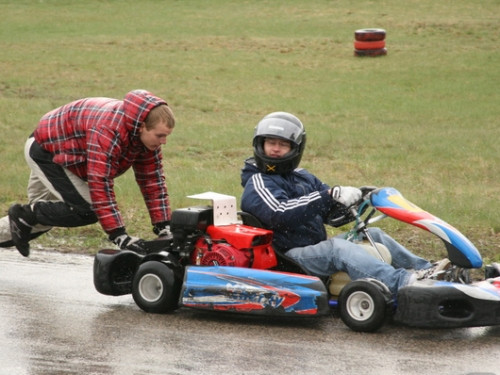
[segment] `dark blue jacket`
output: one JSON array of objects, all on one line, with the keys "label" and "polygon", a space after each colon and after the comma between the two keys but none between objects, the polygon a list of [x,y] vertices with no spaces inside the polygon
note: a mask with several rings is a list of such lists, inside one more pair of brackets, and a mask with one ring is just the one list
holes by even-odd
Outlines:
[{"label": "dark blue jacket", "polygon": [[241,201],[241,209],[257,217],[265,227],[274,231],[274,239],[273,244],[278,250],[285,251],[295,247],[300,247],[315,244],[327,238],[325,223],[329,212],[335,204],[328,191],[330,187],[322,182],[316,177],[304,169],[298,169],[283,175],[261,173],[252,157],[245,161],[241,174],[241,180],[244,190]]}]

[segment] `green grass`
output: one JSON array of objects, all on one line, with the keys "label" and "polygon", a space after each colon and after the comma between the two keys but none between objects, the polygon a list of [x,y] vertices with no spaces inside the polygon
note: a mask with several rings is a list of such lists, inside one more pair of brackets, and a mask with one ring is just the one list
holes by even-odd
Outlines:
[{"label": "green grass", "polygon": [[[0,209],[5,212],[11,203],[25,200],[25,186],[29,172],[22,157],[22,143],[44,113],[71,100],[88,96],[123,97],[128,90],[143,87],[165,98],[173,108],[179,123],[164,150],[169,187],[173,208],[194,204],[185,195],[211,190],[239,197],[241,193],[239,174],[243,159],[251,154],[251,139],[256,122],[267,113],[281,109],[298,115],[307,127],[308,143],[302,165],[330,184],[394,186],[413,202],[458,227],[474,241],[487,260],[500,261],[500,154],[497,143],[500,138],[499,73],[500,4],[497,0],[457,1],[303,1],[152,1],[1,1],[0,50],[0,159],[2,175],[0,186]],[[108,243],[98,225],[83,228],[57,230],[35,242],[43,246],[94,252]],[[149,220],[130,173],[117,180],[117,194],[130,233],[150,238]],[[388,56],[376,58],[353,57],[354,30],[371,27],[386,28]],[[426,257],[437,253],[428,236],[397,224],[383,223],[399,240],[417,247]]]}]

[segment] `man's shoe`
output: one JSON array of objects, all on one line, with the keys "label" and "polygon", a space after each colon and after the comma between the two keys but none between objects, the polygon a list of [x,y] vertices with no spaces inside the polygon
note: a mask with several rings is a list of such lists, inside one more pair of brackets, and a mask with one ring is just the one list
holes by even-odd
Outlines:
[{"label": "man's shoe", "polygon": [[15,204],[9,208],[8,213],[9,218],[11,235],[12,241],[18,250],[23,256],[27,257],[29,256],[30,248],[29,242],[32,229],[36,222],[35,217],[29,205],[25,205]]},{"label": "man's shoe", "polygon": [[417,280],[427,279],[440,280],[444,279],[445,274],[447,269],[451,267],[451,261],[447,258],[445,258],[440,261],[435,263],[429,268],[415,271],[416,279]]}]

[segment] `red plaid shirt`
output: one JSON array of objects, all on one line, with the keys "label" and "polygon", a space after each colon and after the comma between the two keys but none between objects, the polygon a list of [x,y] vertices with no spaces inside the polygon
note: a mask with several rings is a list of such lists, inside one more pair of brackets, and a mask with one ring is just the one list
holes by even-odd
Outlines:
[{"label": "red plaid shirt", "polygon": [[42,148],[54,154],[53,162],[68,169],[88,183],[93,208],[104,230],[109,233],[118,228],[124,228],[123,220],[117,205],[114,190],[114,179],[132,167],[149,212],[152,224],[170,220],[170,204],[163,170],[161,149],[150,151],[140,142],[139,128],[151,109],[166,102],[144,90],[135,90],[128,93],[123,100],[107,98],[87,98],[75,101],[54,110],[43,116],[33,135]]}]

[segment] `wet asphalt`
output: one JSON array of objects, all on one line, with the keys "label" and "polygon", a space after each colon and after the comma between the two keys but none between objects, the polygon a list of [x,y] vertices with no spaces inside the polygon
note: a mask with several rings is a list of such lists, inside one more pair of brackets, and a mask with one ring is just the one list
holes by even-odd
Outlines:
[{"label": "wet asphalt", "polygon": [[283,319],[209,313],[182,308],[171,314],[164,315],[146,314],[138,308],[130,295],[115,297],[101,295],[94,289],[92,275],[93,257],[46,251],[33,251],[29,258],[24,258],[14,249],[0,249],[0,375],[99,374],[296,374],[450,374],[500,375],[500,327],[488,327],[432,330],[411,328],[389,324],[375,334],[357,333],[348,329],[340,319],[332,316],[313,319]]}]

